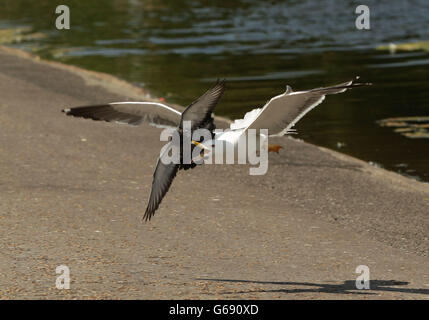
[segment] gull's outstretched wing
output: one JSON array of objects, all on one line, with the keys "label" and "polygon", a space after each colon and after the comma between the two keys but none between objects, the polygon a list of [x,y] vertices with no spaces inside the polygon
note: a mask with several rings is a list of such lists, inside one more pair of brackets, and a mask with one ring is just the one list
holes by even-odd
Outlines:
[{"label": "gull's outstretched wing", "polygon": [[[168,153],[169,149],[167,147],[163,153],[160,157],[157,162],[156,168],[153,175],[153,180],[150,194],[147,207],[143,219],[146,221],[150,220],[153,215],[158,208],[163,198],[168,191],[179,169],[180,164],[170,163],[165,163],[160,159]],[[171,141],[169,144],[171,145]]]},{"label": "gull's outstretched wing", "polygon": [[[159,157],[153,177],[152,185],[147,208],[143,218],[145,221],[150,220],[159,206],[163,198],[168,191],[179,169],[187,170],[196,166],[196,163],[186,164],[181,164],[167,163],[162,160],[167,158],[170,148],[177,148],[175,151],[181,152],[179,145],[175,145],[171,142],[163,148],[164,150]],[[191,121],[191,129],[204,128],[214,130],[215,126],[213,122],[212,112],[220,98],[225,88],[225,81],[220,82],[218,81],[213,88],[210,89],[198,99],[188,106],[182,114],[180,124],[180,128],[183,128],[183,121]]]},{"label": "gull's outstretched wing", "polygon": [[236,120],[231,125],[231,130],[244,129],[269,129],[269,136],[282,136],[293,131],[293,126],[306,114],[318,105],[324,101],[325,95],[341,93],[351,88],[369,85],[368,83],[356,83],[354,79],[352,81],[329,87],[312,89],[307,91],[300,91],[294,92],[288,85],[285,93],[274,97],[262,108],[255,109],[247,113],[243,119]]},{"label": "gull's outstretched wing", "polygon": [[181,114],[180,112],[173,108],[164,104],[155,102],[115,102],[104,105],[84,106],[81,107],[69,108],[62,110],[67,115],[92,119],[111,122],[112,121],[129,124],[130,125],[138,125],[145,121],[155,125],[160,125],[176,127],[180,124]]},{"label": "gull's outstretched wing", "polygon": [[210,89],[199,98],[187,107],[182,114],[182,120],[179,127],[182,127],[183,121],[191,121],[192,129],[198,128],[206,124],[210,121],[213,121],[212,114],[213,111],[221,97],[225,89],[225,80],[219,81]]}]

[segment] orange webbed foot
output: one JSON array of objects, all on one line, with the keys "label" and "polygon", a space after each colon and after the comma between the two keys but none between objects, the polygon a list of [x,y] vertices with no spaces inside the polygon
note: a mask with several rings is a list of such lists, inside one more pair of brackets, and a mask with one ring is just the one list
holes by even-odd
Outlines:
[{"label": "orange webbed foot", "polygon": [[278,154],[280,149],[285,149],[282,146],[274,144],[269,144],[268,147],[268,152],[276,152]]}]

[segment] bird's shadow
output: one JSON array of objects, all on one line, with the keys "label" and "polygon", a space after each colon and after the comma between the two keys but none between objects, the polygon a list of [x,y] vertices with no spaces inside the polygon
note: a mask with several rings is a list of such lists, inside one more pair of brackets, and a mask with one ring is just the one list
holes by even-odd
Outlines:
[{"label": "bird's shadow", "polygon": [[422,294],[429,295],[429,289],[397,287],[395,286],[405,286],[409,284],[409,282],[392,280],[370,280],[370,290],[356,288],[356,280],[347,280],[340,284],[330,284],[303,282],[281,282],[243,280],[225,279],[199,278],[195,280],[214,282],[220,282],[244,284],[247,283],[253,284],[301,287],[306,287],[304,288],[288,288],[282,287],[278,289],[264,289],[248,290],[229,292],[224,292],[221,294],[253,293],[320,293],[339,294],[372,295],[377,294],[376,291]]}]

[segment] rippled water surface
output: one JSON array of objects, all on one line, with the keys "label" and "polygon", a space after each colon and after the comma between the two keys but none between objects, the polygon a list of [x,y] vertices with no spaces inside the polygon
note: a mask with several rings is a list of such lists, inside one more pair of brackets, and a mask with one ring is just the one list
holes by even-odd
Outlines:
[{"label": "rippled water surface", "polygon": [[71,9],[71,30],[55,30],[55,9],[57,1],[0,0],[0,29],[24,28],[25,33],[40,35],[9,45],[33,51],[46,58],[116,75],[146,88],[152,93],[169,101],[186,105],[202,93],[217,78],[229,79],[228,90],[217,109],[217,113],[234,118],[242,116],[246,111],[264,104],[269,98],[282,92],[287,83],[297,90],[344,82],[360,74],[362,81],[374,83],[371,88],[360,88],[340,95],[328,97],[324,103],[297,124],[298,136],[306,141],[331,148],[425,181],[429,181],[429,139],[407,137],[397,133],[389,127],[380,127],[376,121],[386,118],[399,117],[429,116],[429,51],[415,49],[393,53],[375,48],[382,45],[429,41],[429,0],[394,1],[390,0],[366,1],[371,13],[371,31],[360,31],[355,28],[355,8],[362,2],[349,0],[289,1],[257,1],[253,0],[219,1],[138,0],[60,1]]}]

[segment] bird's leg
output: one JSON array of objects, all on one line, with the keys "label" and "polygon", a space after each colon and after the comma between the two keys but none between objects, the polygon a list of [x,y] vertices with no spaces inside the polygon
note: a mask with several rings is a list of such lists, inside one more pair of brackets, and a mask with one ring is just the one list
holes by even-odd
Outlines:
[{"label": "bird's leg", "polygon": [[281,149],[285,149],[281,146],[276,144],[268,144],[268,152],[274,152],[279,153],[280,148]]}]

